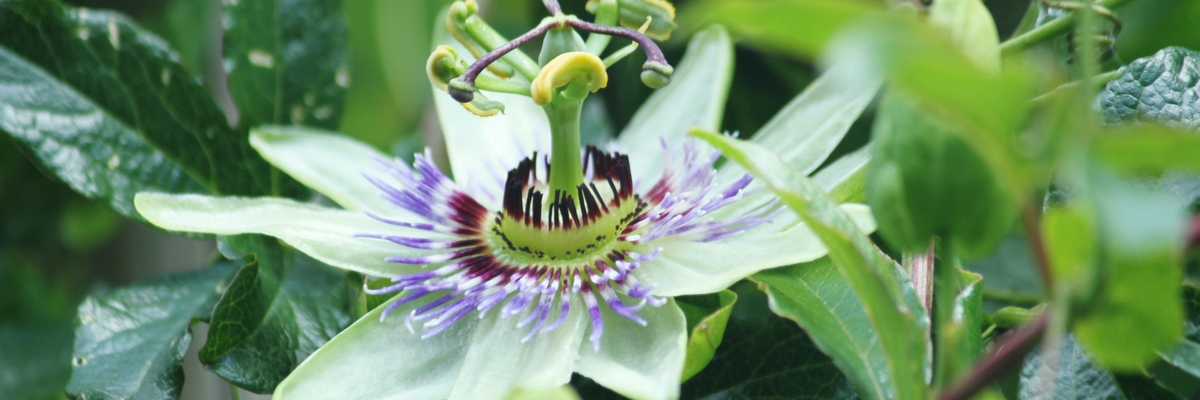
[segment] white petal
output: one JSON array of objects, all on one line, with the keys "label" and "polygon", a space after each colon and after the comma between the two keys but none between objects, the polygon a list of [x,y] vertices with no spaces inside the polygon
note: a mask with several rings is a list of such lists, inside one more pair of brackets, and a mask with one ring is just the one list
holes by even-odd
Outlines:
[{"label": "white petal", "polygon": [[357,211],[366,209],[377,213],[401,209],[382,198],[378,189],[363,177],[363,173],[377,168],[377,159],[388,160],[393,158],[365,144],[344,136],[308,128],[275,126],[267,126],[252,130],[249,143],[269,162],[300,182],[324,195],[348,210]]},{"label": "white petal", "polygon": [[446,93],[434,89],[434,97],[451,167],[455,181],[469,193],[478,198],[486,193],[498,198],[502,191],[503,176],[523,158],[530,156],[533,151],[549,149],[549,123],[543,110],[525,96],[496,93],[485,93],[491,100],[503,102],[506,108],[504,113],[489,117],[479,117],[467,111]]},{"label": "white petal", "polygon": [[[824,73],[778,113],[749,140],[772,149],[789,167],[803,175],[809,175],[821,165],[842,140],[845,135],[874,97],[880,85],[878,81],[864,80],[846,76],[845,70],[835,66]],[[739,178],[746,171],[736,163],[725,163],[721,169],[721,177],[726,181]]]},{"label": "white petal", "polygon": [[[586,328],[586,321],[581,310],[582,300],[577,298],[563,325],[552,331],[538,334],[526,342],[522,343],[531,326],[517,327],[518,323],[524,318],[524,313],[502,318],[498,309],[490,310],[479,322],[479,326],[472,339],[460,374],[449,397],[450,400],[473,400],[506,399],[515,389],[546,389],[558,387],[568,383]],[[555,304],[545,324],[549,324],[557,320],[560,308]],[[469,315],[463,318],[473,318]]]},{"label": "white petal", "polygon": [[467,348],[478,321],[472,318],[464,318],[445,331],[426,339],[421,339],[421,332],[411,333],[404,324],[405,316],[415,308],[438,297],[429,296],[396,309],[384,320],[380,322],[380,314],[392,301],[379,306],[339,334],[311,355],[275,388],[274,398],[278,400],[331,399],[371,399],[438,400],[445,399],[459,374]]},{"label": "white petal", "polygon": [[361,233],[386,233],[415,237],[430,237],[426,232],[397,227],[377,221],[361,213],[327,208],[279,198],[257,198],[217,197],[198,195],[172,195],[157,193],[138,193],[135,198],[135,207],[151,223],[168,230],[232,235],[250,233],[263,234],[279,238],[309,256],[336,267],[378,276],[388,277],[418,272],[421,267],[385,262],[386,257],[409,257],[426,255],[429,251],[418,251],[380,239],[353,237]]},{"label": "white petal", "polygon": [[[668,238],[649,243],[648,247],[661,247],[662,251],[657,257],[641,266],[635,273],[639,279],[654,286],[652,293],[661,296],[693,295],[716,292],[728,287],[737,281],[758,271],[815,260],[825,255],[828,251],[821,241],[806,225],[796,223],[784,231],[763,235],[736,235],[724,241],[707,243]],[[875,222],[867,206],[859,204],[843,204],[842,208],[864,232],[872,232],[875,228]]]},{"label": "white petal", "polygon": [[600,351],[594,351],[590,343],[585,343],[580,350],[580,358],[575,368],[577,372],[622,395],[637,400],[658,400],[675,399],[679,397],[679,387],[686,350],[686,324],[684,314],[673,300],[660,307],[646,306],[639,313],[648,323],[643,327],[602,307],[604,330]]},{"label": "white petal", "polygon": [[617,140],[621,149],[630,155],[632,175],[642,193],[657,181],[663,170],[664,162],[660,138],[673,148],[680,145],[688,130],[694,126],[711,131],[719,128],[729,87],[733,65],[733,47],[727,32],[719,26],[714,26],[696,34],[691,41],[683,59],[675,68],[671,83],[666,87],[656,90],[638,110]]}]

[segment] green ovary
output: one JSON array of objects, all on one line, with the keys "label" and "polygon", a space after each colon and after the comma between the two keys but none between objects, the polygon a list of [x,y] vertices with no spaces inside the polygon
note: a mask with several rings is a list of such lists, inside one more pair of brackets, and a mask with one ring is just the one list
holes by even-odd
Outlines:
[{"label": "green ovary", "polygon": [[[517,262],[536,265],[574,265],[584,261],[588,263],[624,246],[618,239],[626,227],[640,211],[639,201],[635,198],[625,200],[618,206],[611,201],[607,205],[609,211],[589,220],[583,215],[579,216],[581,225],[575,225],[573,221],[569,226],[561,226],[552,228],[544,221],[540,228],[531,223],[527,224],[525,219],[517,219],[502,214],[492,221],[490,240],[501,255],[506,256]],[[549,215],[548,210],[544,209],[542,215]]]}]

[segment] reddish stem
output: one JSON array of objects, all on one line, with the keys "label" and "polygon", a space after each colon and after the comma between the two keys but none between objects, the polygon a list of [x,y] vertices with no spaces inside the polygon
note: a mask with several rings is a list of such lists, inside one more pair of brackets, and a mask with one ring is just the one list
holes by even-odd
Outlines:
[{"label": "reddish stem", "polygon": [[1048,257],[1046,251],[1042,234],[1042,226],[1041,213],[1034,207],[1034,203],[1027,203],[1023,211],[1023,224],[1025,229],[1027,241],[1042,279],[1044,287],[1048,289],[1053,287],[1053,278]]},{"label": "reddish stem", "polygon": [[969,376],[950,389],[940,395],[938,400],[965,400],[971,398],[988,386],[1017,371],[1021,366],[1025,357],[1041,339],[1048,326],[1049,318],[1049,313],[1045,312],[1033,322],[1018,329],[1010,332],[1001,337],[989,353],[978,363]]},{"label": "reddish stem", "polygon": [[1193,216],[1193,217],[1188,235],[1187,244],[1187,248],[1192,248],[1200,246],[1200,212]]}]

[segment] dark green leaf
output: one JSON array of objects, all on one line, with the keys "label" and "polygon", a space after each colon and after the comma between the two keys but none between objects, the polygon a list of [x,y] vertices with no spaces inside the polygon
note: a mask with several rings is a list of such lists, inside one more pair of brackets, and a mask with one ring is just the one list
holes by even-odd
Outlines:
[{"label": "dark green leaf", "polygon": [[990,313],[1007,306],[1032,306],[1038,302],[1041,291],[1032,257],[1023,237],[1011,235],[1004,240],[993,254],[986,258],[966,265],[967,270],[981,274],[985,281],[983,302],[985,313]]},{"label": "dark green leaf", "polygon": [[864,363],[847,360],[851,357],[863,357],[851,351],[833,352],[850,336],[857,335],[842,326],[830,308],[830,303],[822,301],[811,288],[796,280],[782,280],[776,283],[785,285],[778,296],[774,297],[772,308],[776,313],[795,320],[808,330],[823,350],[827,351],[867,398],[922,398],[928,388],[924,383],[928,365],[926,332],[928,321],[911,285],[896,263],[886,256],[819,187],[805,177],[792,171],[776,156],[764,147],[710,132],[692,130],[692,134],[713,144],[729,159],[741,165],[767,186],[809,226],[829,249],[829,259],[846,285],[841,291],[856,297],[872,331],[886,333],[877,335],[879,341],[871,343],[882,348],[885,369],[878,369],[874,360],[869,367],[857,368]]},{"label": "dark green leaf", "polygon": [[1021,382],[1020,397],[1024,399],[1047,398],[1044,393],[1050,393],[1049,398],[1055,400],[1094,399],[1120,399],[1120,393],[1111,374],[1092,363],[1089,354],[1071,337],[1062,338],[1057,353],[1058,363],[1054,366],[1043,366],[1042,350],[1036,350],[1027,357],[1021,372]]},{"label": "dark green leaf", "polygon": [[36,322],[18,322],[6,321],[0,323],[0,392],[5,398],[20,399],[44,399],[60,396],[71,375],[71,351],[72,329],[70,323]]},{"label": "dark green leaf", "polygon": [[833,363],[794,322],[775,317],[739,318],[735,315],[728,323],[723,343],[708,366],[682,386],[681,399],[740,399],[755,400],[778,399],[854,399],[859,397],[855,388]]},{"label": "dark green leaf", "polygon": [[[0,114],[0,130],[7,132],[28,149],[28,153],[73,189],[87,197],[106,204],[121,214],[141,220],[133,205],[133,195],[142,190],[173,193],[202,193],[205,189],[143,140],[138,134],[115,115],[109,113],[84,95],[4,47],[0,47],[0,104],[6,111]],[[0,8],[0,19],[5,17],[6,8]]]},{"label": "dark green leaf", "polygon": [[67,391],[73,396],[89,399],[178,398],[183,384],[182,360],[191,340],[190,325],[194,319],[206,319],[236,268],[232,262],[222,262],[199,271],[169,276],[90,296],[80,306],[75,334],[74,369]]},{"label": "dark green leaf", "polygon": [[341,0],[243,0],[225,2],[225,55],[229,76],[230,92],[239,111],[240,125],[246,128],[269,124],[286,124],[307,125],[336,130],[340,120],[345,92],[350,80],[346,41],[346,27],[342,15]]},{"label": "dark green leaf", "polygon": [[[1196,132],[1200,130],[1200,88],[1194,84],[1200,77],[1200,53],[1177,47],[1168,47],[1149,57],[1136,60],[1127,67],[1119,78],[1109,83],[1096,99],[1095,107],[1099,109],[1105,122],[1112,124],[1135,122],[1149,122]],[[1158,183],[1195,207],[1200,207],[1200,177],[1195,177],[1197,158],[1193,157],[1196,139],[1183,136],[1176,132],[1164,132],[1160,128],[1142,127],[1151,130],[1149,138],[1131,137],[1116,138],[1118,143],[1107,143],[1105,139],[1096,143],[1100,155],[1115,165],[1128,164],[1144,173],[1148,166],[1152,171],[1166,166],[1179,167],[1190,164],[1192,174],[1170,173]],[[1140,142],[1137,147],[1127,148],[1120,140]],[[1174,142],[1183,142],[1185,147],[1177,147]]]},{"label": "dark green leaf", "polygon": [[[0,46],[43,70],[47,75],[78,94],[60,112],[64,114],[28,115],[8,122],[17,124],[4,130],[27,132],[30,141],[42,140],[32,135],[35,130],[58,137],[109,132],[119,127],[132,132],[213,193],[250,195],[274,193],[292,196],[302,195],[306,189],[276,172],[249,146],[245,130],[236,131],[229,127],[224,115],[198,81],[184,70],[173,53],[157,38],[135,27],[118,14],[65,7],[56,2],[32,0],[13,0],[0,4]],[[146,170],[172,177],[171,172],[152,169],[164,162],[147,155],[142,144],[134,142],[115,131],[102,141],[75,139],[73,146],[97,147],[102,166],[127,166],[132,170]],[[140,152],[116,159],[111,158],[119,144],[129,143]],[[50,164],[68,163],[74,159],[70,152],[58,152]],[[176,182],[176,191],[188,187]],[[90,108],[101,112],[84,114]],[[114,147],[104,155],[106,146]]]},{"label": "dark green leaf", "polygon": [[222,237],[222,250],[227,256],[246,257],[250,262],[239,271],[213,312],[208,341],[198,355],[207,368],[234,384],[258,393],[268,393],[305,358],[351,323],[355,296],[347,286],[344,275],[300,253],[285,248],[272,238],[256,235]]},{"label": "dark green leaf", "polygon": [[783,316],[795,320],[803,327],[817,347],[830,356],[832,360],[868,398],[876,397],[887,390],[886,383],[877,381],[874,377],[887,374],[887,362],[883,347],[876,345],[880,342],[879,331],[873,328],[864,308],[828,257],[811,262],[789,267],[766,270],[752,275],[750,279],[765,285],[772,309]]},{"label": "dark green leaf", "polygon": [[1177,47],[1168,47],[1149,57],[1138,59],[1131,63],[1118,79],[1110,82],[1097,98],[1095,105],[1101,112],[1105,123],[1138,121],[1153,122],[1184,128],[1200,129],[1200,87],[1195,86],[1200,77],[1200,53]]},{"label": "dark green leaf", "polygon": [[1159,399],[1178,398],[1148,378],[1137,375],[1115,375],[1096,365],[1089,353],[1070,335],[1061,339],[1057,355],[1058,363],[1052,374],[1049,370],[1041,369],[1043,349],[1040,347],[1027,356],[1020,375],[1020,399],[1080,400]]}]

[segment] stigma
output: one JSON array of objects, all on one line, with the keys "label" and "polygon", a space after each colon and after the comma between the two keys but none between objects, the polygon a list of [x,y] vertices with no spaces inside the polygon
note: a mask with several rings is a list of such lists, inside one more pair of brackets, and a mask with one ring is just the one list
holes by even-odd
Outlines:
[{"label": "stigma", "polygon": [[708,214],[743,197],[752,181],[749,175],[723,186],[717,184],[711,166],[717,154],[702,156],[691,141],[644,197],[635,192],[628,156],[590,146],[581,152],[583,181],[572,190],[550,189],[551,164],[536,153],[520,161],[504,178],[500,204],[491,208],[468,194],[435,167],[428,156],[418,155],[412,167],[399,162],[384,161],[386,175],[366,175],[385,199],[416,216],[400,220],[370,213],[371,217],[405,230],[428,231],[420,237],[389,233],[361,233],[359,237],[390,241],[401,246],[430,251],[421,257],[392,257],[388,262],[422,266],[421,272],[393,277],[389,286],[364,291],[376,295],[396,293],[398,298],[382,312],[381,320],[400,306],[419,299],[433,299],[404,316],[408,329],[421,329],[423,338],[436,335],[466,316],[497,312],[528,329],[523,341],[560,327],[573,307],[584,307],[591,322],[590,342],[598,351],[603,330],[602,307],[644,326],[647,322],[637,314],[644,306],[662,306],[667,300],[652,294],[653,285],[639,281],[636,271],[654,259],[663,248],[653,243],[669,235],[697,241],[717,240],[769,221],[781,208],[772,203],[726,220],[714,220]]}]

